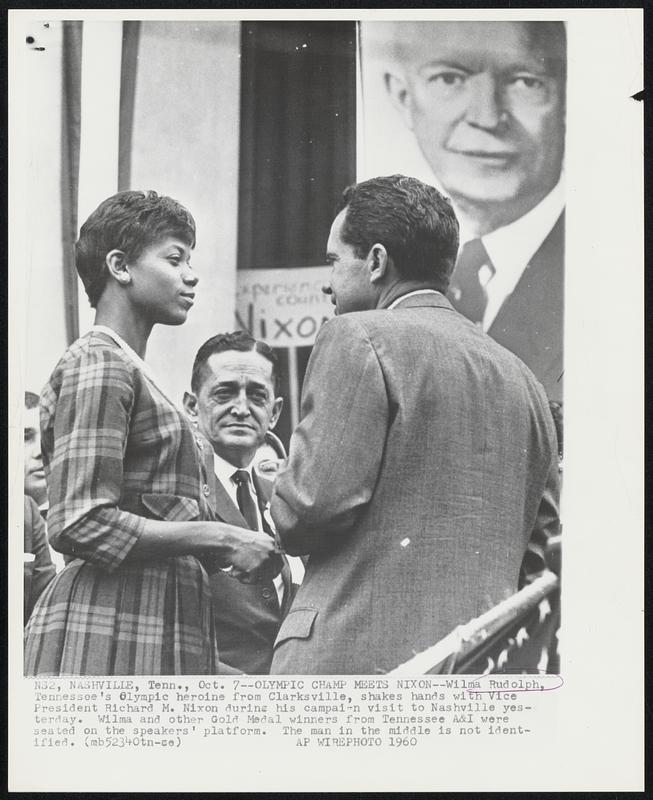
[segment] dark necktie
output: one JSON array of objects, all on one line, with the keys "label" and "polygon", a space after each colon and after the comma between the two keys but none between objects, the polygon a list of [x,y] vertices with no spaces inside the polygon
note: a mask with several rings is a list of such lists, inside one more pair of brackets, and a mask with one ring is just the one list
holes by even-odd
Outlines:
[{"label": "dark necktie", "polygon": [[[258,519],[255,502],[250,491],[250,474],[245,470],[236,470],[232,476],[237,485],[237,492],[236,497],[238,506],[243,516],[252,530],[259,530]],[[287,601],[290,596],[289,588],[292,582],[291,572],[287,560],[283,557],[281,575],[284,587],[284,596]],[[263,531],[273,538],[279,544],[275,534],[266,521],[262,508],[261,510],[261,519]],[[280,603],[276,587],[269,602]]]},{"label": "dark necktie", "polygon": [[485,264],[494,275],[495,270],[486,251],[481,239],[473,239],[465,244],[457,261],[449,290],[447,295],[456,309],[471,321],[478,323],[482,322],[488,299],[487,293],[479,278],[479,271]]},{"label": "dark necktie", "polygon": [[249,487],[250,479],[249,473],[245,470],[239,470],[235,471],[232,477],[237,485],[237,492],[236,494],[237,504],[250,529],[255,530],[259,530],[258,519],[255,503]]}]

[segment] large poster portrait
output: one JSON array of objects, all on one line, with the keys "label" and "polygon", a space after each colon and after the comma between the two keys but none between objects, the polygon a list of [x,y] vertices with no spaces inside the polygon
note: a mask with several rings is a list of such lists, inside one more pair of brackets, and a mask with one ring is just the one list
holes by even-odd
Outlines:
[{"label": "large poster portrait", "polygon": [[412,175],[437,186],[452,200],[461,224],[461,245],[448,296],[455,307],[524,361],[543,384],[551,401],[562,402],[563,342],[565,96],[566,92],[566,33],[564,23],[555,21],[406,21],[361,23],[361,133],[359,137],[359,178],[397,172]]},{"label": "large poster portrait", "polygon": [[[643,783],[644,346],[643,15],[639,9],[238,9],[15,9],[9,11],[8,484],[8,788],[14,791],[429,792],[641,790]],[[613,653],[622,654],[618,692],[604,686]]]}]

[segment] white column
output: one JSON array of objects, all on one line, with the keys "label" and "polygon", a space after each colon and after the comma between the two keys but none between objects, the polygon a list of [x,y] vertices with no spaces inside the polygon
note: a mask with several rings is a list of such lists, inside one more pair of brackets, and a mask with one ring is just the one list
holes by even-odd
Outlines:
[{"label": "white column", "polygon": [[[122,38],[122,21],[84,21],[83,28],[81,99],[81,122],[78,201],[78,227],[82,224],[92,211],[105,199],[117,191],[118,179],[119,125]],[[83,286],[79,280],[79,317],[80,333],[84,333],[93,322],[94,312],[90,307]]]}]

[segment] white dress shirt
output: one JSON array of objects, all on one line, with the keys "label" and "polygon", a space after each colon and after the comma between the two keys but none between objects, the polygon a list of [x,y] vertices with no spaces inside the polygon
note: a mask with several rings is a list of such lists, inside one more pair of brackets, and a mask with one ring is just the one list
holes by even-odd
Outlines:
[{"label": "white dress shirt", "polygon": [[263,530],[259,504],[255,485],[253,480],[252,469],[252,464],[246,467],[236,467],[224,459],[214,452],[214,470],[215,474],[227,492],[236,507],[238,507],[237,498],[237,484],[232,477],[237,470],[242,469],[249,473],[250,481],[249,488],[253,498],[256,510],[259,531]]},{"label": "white dress shirt", "polygon": [[[488,300],[482,323],[483,330],[488,331],[505,300],[512,293],[532,258],[551,231],[563,210],[565,202],[564,183],[562,177],[559,182],[543,200],[529,212],[512,223],[480,237],[495,270],[494,275],[490,266],[482,266],[479,272],[479,280],[487,292]],[[468,242],[477,237],[461,224],[460,237],[460,250]]]}]

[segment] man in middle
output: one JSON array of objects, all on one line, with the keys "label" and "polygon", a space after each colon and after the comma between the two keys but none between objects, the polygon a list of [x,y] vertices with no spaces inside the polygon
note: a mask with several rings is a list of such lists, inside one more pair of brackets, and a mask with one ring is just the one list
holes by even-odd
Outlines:
[{"label": "man in middle", "polygon": [[[198,443],[203,452],[206,480],[203,490],[218,519],[275,536],[273,524],[267,510],[273,484],[259,475],[254,467],[256,454],[266,435],[276,425],[284,400],[277,396],[278,368],[275,354],[265,343],[257,341],[243,331],[215,335],[200,347],[194,361],[191,383],[192,393],[185,393],[184,404],[198,431]],[[224,570],[210,576],[221,662],[249,674],[268,674],[274,641],[284,615],[292,599],[292,581],[300,582],[303,570],[300,559],[294,559],[292,574],[288,560],[284,558],[284,568],[273,581],[248,585],[235,580]]]}]

